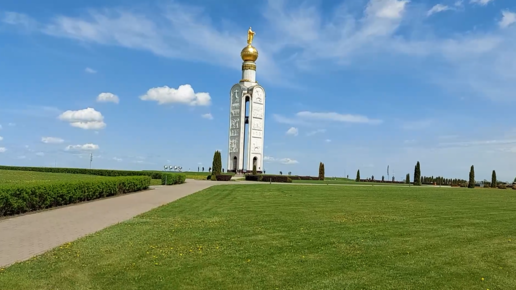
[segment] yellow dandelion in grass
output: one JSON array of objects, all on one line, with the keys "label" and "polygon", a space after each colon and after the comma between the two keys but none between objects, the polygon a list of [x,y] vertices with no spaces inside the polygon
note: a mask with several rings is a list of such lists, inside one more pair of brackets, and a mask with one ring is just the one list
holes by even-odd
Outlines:
[{"label": "yellow dandelion in grass", "polygon": [[482,277],[481,280],[482,281],[486,280]]},{"label": "yellow dandelion in grass", "polygon": [[182,254],[181,252],[180,256],[184,255]]},{"label": "yellow dandelion in grass", "polygon": [[248,259],[247,262],[250,262],[252,260]]},{"label": "yellow dandelion in grass", "polygon": [[0,268],[0,271],[4,271],[5,269],[4,268]]}]

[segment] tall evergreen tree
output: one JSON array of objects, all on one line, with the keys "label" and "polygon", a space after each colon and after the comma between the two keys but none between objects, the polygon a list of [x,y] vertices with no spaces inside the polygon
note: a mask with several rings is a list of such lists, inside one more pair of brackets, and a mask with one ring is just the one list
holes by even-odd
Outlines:
[{"label": "tall evergreen tree", "polygon": [[421,180],[421,175],[420,162],[418,161],[415,167],[414,176],[414,185],[420,186],[422,181]]},{"label": "tall evergreen tree", "polygon": [[212,170],[211,175],[212,175],[211,179],[214,180],[216,180],[216,175],[220,175],[222,170],[222,167],[221,154],[219,150],[215,151],[212,164]]},{"label": "tall evergreen tree", "polygon": [[406,175],[405,183],[408,184],[410,183],[410,175],[408,172]]},{"label": "tall evergreen tree", "polygon": [[356,182],[360,182],[360,170],[357,170],[356,179],[355,180]]},{"label": "tall evergreen tree", "polygon": [[470,169],[469,178],[468,188],[475,188],[475,179],[474,166],[472,165]]},{"label": "tall evergreen tree", "polygon": [[318,175],[320,180],[324,180],[325,176],[325,174],[324,163],[320,162],[319,169],[319,175]]},{"label": "tall evergreen tree", "polygon": [[495,170],[493,170],[492,173],[491,187],[494,188],[498,187],[497,186],[497,179]]}]

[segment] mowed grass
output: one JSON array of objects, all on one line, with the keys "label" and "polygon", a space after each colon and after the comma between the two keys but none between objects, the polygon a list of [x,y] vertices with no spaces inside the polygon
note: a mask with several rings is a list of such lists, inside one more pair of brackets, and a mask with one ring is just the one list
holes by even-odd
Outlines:
[{"label": "mowed grass", "polygon": [[439,188],[391,187],[252,185],[215,186],[46,253],[34,259],[14,265],[0,272],[1,289],[281,289],[514,289],[516,282],[516,193],[512,191]]},{"label": "mowed grass", "polygon": [[292,180],[293,183],[301,183],[322,184],[335,184],[356,185],[368,185],[389,186],[409,186],[409,184],[399,183],[391,183],[369,182],[357,182],[353,180],[342,178],[325,178],[325,180]]},{"label": "mowed grass", "polygon": [[44,182],[64,181],[69,180],[86,180],[94,178],[99,178],[99,176],[79,174],[48,173],[46,172],[23,171],[13,170],[0,170],[0,184],[14,184],[21,183]]}]

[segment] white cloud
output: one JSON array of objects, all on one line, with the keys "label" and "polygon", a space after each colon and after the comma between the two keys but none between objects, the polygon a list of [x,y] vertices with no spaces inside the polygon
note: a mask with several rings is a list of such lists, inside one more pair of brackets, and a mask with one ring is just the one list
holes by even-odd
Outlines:
[{"label": "white cloud", "polygon": [[400,0],[370,0],[365,11],[369,17],[373,16],[379,18],[393,19],[397,19],[401,18],[406,4],[410,1]]},{"label": "white cloud", "polygon": [[493,1],[494,0],[470,0],[470,3],[477,4],[483,6],[484,6]]},{"label": "white cloud", "polygon": [[178,89],[176,89],[167,87],[169,86],[159,87],[149,89],[145,95],[140,96],[140,99],[146,101],[157,101],[159,105],[173,103],[186,104],[192,106],[206,106],[210,105],[211,98],[209,94],[203,92],[199,93],[195,93],[193,89],[189,84],[181,85]]},{"label": "white cloud", "polygon": [[281,163],[287,165],[295,164],[299,163],[298,161],[293,159],[287,158],[276,158],[269,156],[264,156],[264,161],[269,162],[274,162]]},{"label": "white cloud", "polygon": [[105,128],[106,125],[103,120],[104,118],[101,113],[97,111],[93,108],[86,108],[88,109],[76,110],[78,111],[69,110],[62,113],[59,117],[59,119],[70,123],[71,126],[87,130],[96,130]]},{"label": "white cloud", "polygon": [[439,146],[448,147],[460,147],[481,146],[493,146],[512,144],[516,144],[516,140],[506,139],[508,140],[474,140],[470,141],[450,142],[443,142],[438,144]]},{"label": "white cloud", "polygon": [[3,128],[1,124],[0,125],[0,130]]},{"label": "white cloud", "polygon": [[424,119],[426,120],[410,121],[406,122],[402,124],[402,128],[405,130],[421,130],[429,127],[434,124],[434,121],[429,119]]},{"label": "white cloud", "polygon": [[279,123],[291,125],[299,125],[304,123],[302,120],[289,118],[283,116],[278,114],[273,114],[273,116],[272,116],[275,121]]},{"label": "white cloud", "polygon": [[124,161],[123,160],[123,159],[115,157],[113,157],[113,161],[114,160],[118,162]]},{"label": "white cloud", "polygon": [[0,153],[3,153],[7,151],[8,150],[4,147],[0,147]]},{"label": "white cloud", "polygon": [[35,152],[36,155],[41,157],[45,156],[45,153],[41,152],[37,152],[36,154]]},{"label": "white cloud", "polygon": [[[256,38],[256,45],[260,53],[259,65],[261,76],[270,80],[279,80],[283,83],[296,79],[298,73],[308,70],[317,70],[324,67],[321,62],[337,66],[371,66],[375,69],[395,69],[407,71],[407,64],[421,61],[417,70],[409,66],[410,73],[423,81],[432,83],[450,91],[450,95],[469,95],[477,95],[496,100],[510,100],[515,98],[513,93],[516,89],[516,77],[511,69],[516,61],[515,43],[516,33],[510,29],[492,31],[478,30],[455,31],[452,36],[440,36],[429,28],[421,29],[421,25],[417,25],[424,12],[416,5],[407,5],[408,1],[392,0],[368,0],[360,13],[355,13],[348,1],[342,1],[329,16],[312,4],[296,5],[293,0],[289,7],[285,1],[269,0],[263,12],[265,19],[263,26],[267,33]],[[159,12],[127,9],[114,9],[90,10],[80,17],[55,16],[49,23],[40,23],[37,30],[51,36],[66,38],[88,43],[119,46],[148,51],[165,57],[207,62],[240,70],[240,61],[238,53],[245,44],[245,34],[231,22],[216,26],[203,8],[173,3],[160,7]],[[281,61],[288,55],[289,71],[285,72]],[[492,1],[476,0],[472,3],[485,4]],[[389,58],[380,57],[388,54]]]},{"label": "white cloud", "polygon": [[329,143],[333,140],[329,139],[326,139],[325,142],[327,143]]},{"label": "white cloud", "polygon": [[107,92],[105,93],[100,93],[97,98],[97,102],[110,102],[118,104],[119,102],[119,98],[117,95]]},{"label": "white cloud", "polygon": [[365,116],[360,115],[342,114],[337,113],[333,112],[315,112],[303,111],[298,113],[295,115],[301,118],[317,120],[333,121],[340,122],[359,123],[374,124],[378,124],[382,123],[382,120],[375,119],[371,119]]},{"label": "white cloud", "polygon": [[87,67],[86,69],[85,67],[85,72],[88,73],[93,74],[97,73],[97,71],[91,68]]},{"label": "white cloud", "polygon": [[326,132],[326,129],[316,129],[318,130],[314,130],[307,133],[306,136],[311,136],[322,133]]},{"label": "white cloud", "polygon": [[498,23],[501,28],[506,28],[515,23],[516,21],[516,13],[511,12],[506,10],[505,10],[503,11],[502,12],[502,18]]},{"label": "white cloud", "polygon": [[17,125],[14,123],[8,123],[8,126],[13,127]]},{"label": "white cloud", "polygon": [[33,19],[30,17],[24,14],[15,12],[1,12],[0,10],[0,21],[7,24],[22,27],[26,29],[32,29],[37,26],[37,22]]},{"label": "white cloud", "polygon": [[54,137],[42,137],[41,140],[41,142],[48,144],[60,144],[64,142],[64,140],[60,138]]},{"label": "white cloud", "polygon": [[455,2],[454,5],[454,6],[458,7],[462,7],[463,5],[463,0],[459,0]]},{"label": "white cloud", "polygon": [[213,117],[211,113],[207,113],[202,115],[201,116],[201,117],[206,119],[213,120]]},{"label": "white cloud", "polygon": [[297,136],[298,134],[298,129],[294,127],[292,127],[288,129],[286,133],[288,135]]},{"label": "white cloud", "polygon": [[427,15],[429,16],[433,14],[445,11],[450,10],[450,7],[446,5],[440,4],[435,4],[429,11],[428,9]]},{"label": "white cloud", "polygon": [[95,144],[87,143],[89,144],[77,145],[68,145],[65,149],[65,150],[70,151],[94,151],[99,149],[99,146]]},{"label": "white cloud", "polygon": [[4,139],[1,135],[0,137],[0,141],[2,141]]}]

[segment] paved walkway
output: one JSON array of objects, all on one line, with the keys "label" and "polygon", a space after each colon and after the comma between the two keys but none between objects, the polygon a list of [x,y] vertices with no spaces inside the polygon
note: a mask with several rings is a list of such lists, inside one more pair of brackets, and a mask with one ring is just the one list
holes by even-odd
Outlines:
[{"label": "paved walkway", "polygon": [[[103,199],[54,209],[0,220],[0,268],[7,266],[16,262],[25,260],[68,242],[98,231],[115,224],[126,220],[157,207],[215,185],[226,184],[238,185],[247,184],[269,184],[262,182],[216,182],[193,180],[187,180],[186,184],[171,186],[157,186],[152,190]],[[297,185],[314,185],[325,186],[325,184],[294,183]],[[345,186],[369,186],[361,185],[333,184]]]},{"label": "paved walkway", "polygon": [[[188,180],[186,184],[171,186],[159,186],[151,190],[72,205],[55,209],[0,220],[0,268],[7,266],[16,262],[25,260],[54,248],[128,219],[157,207],[171,202],[188,195],[215,185],[215,182]],[[225,182],[217,182],[216,184],[227,183]],[[226,182],[233,184],[237,182]]]}]

